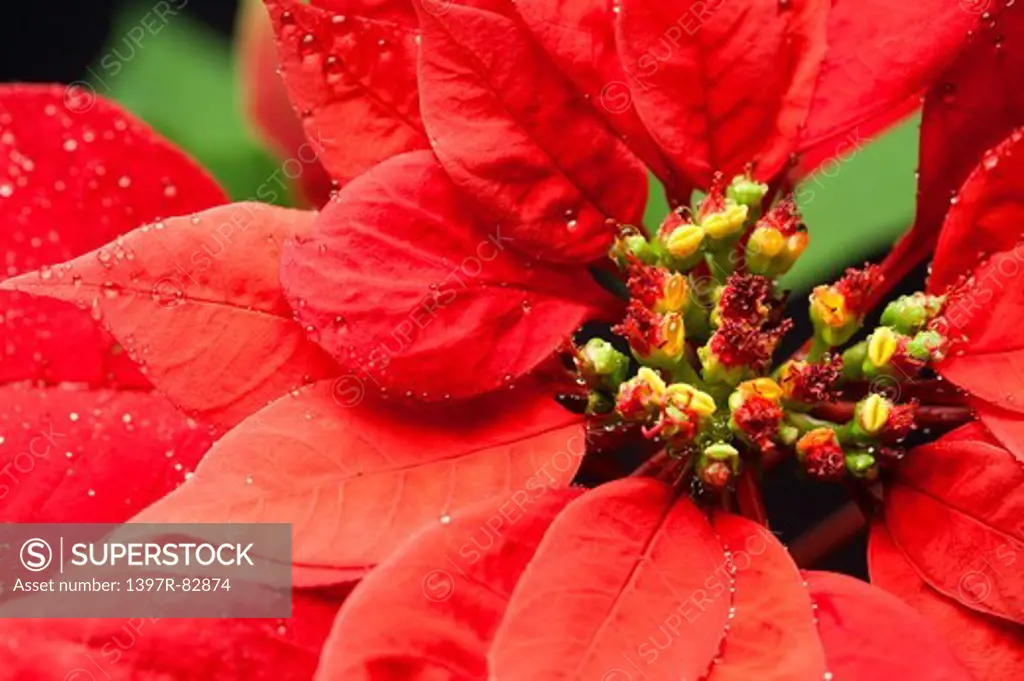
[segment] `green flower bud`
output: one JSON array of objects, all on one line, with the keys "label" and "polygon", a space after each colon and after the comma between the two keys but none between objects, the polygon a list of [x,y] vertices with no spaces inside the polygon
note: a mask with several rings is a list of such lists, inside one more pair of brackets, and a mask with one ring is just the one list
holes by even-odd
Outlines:
[{"label": "green flower bud", "polygon": [[906,349],[908,354],[915,359],[927,363],[933,363],[939,361],[945,357],[949,344],[948,339],[939,332],[932,330],[918,332],[908,343]]},{"label": "green flower bud", "polygon": [[657,249],[641,234],[635,228],[627,227],[618,235],[609,252],[609,256],[622,270],[627,268],[631,257],[635,257],[647,265],[653,265],[657,263],[658,259]]},{"label": "green flower bud", "polygon": [[845,457],[845,465],[848,472],[855,478],[871,481],[878,477],[878,466],[875,457],[869,453],[861,451],[849,453]]},{"label": "green flower bud", "polygon": [[768,190],[768,185],[755,181],[750,177],[743,175],[737,175],[732,180],[726,191],[726,196],[737,204],[748,206],[750,209],[755,210],[759,209],[763,199]]},{"label": "green flower bud", "polygon": [[576,360],[577,366],[582,376],[589,384],[606,388],[612,391],[617,391],[620,384],[625,380],[629,370],[629,359],[606,341],[600,338],[592,338],[578,351]]},{"label": "green flower bud", "polygon": [[931,296],[919,292],[914,294],[903,296],[888,304],[881,317],[881,324],[892,327],[897,331],[906,335],[912,335],[924,328],[926,324],[938,314],[944,303],[944,298],[939,296]]}]

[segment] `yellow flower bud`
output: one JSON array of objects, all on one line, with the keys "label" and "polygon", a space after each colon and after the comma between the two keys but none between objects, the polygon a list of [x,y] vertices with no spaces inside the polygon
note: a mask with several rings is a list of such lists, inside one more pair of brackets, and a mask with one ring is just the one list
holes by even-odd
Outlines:
[{"label": "yellow flower bud", "polygon": [[850,316],[847,310],[844,296],[832,286],[818,286],[813,290],[810,303],[812,317],[829,327],[836,328],[843,327],[851,321]]},{"label": "yellow flower bud", "polygon": [[667,358],[679,359],[685,354],[685,325],[682,317],[676,313],[669,313],[664,316],[662,324],[662,335],[663,343],[657,350]]},{"label": "yellow flower bud", "polygon": [[774,258],[780,254],[786,245],[786,240],[782,233],[773,228],[758,227],[751,234],[747,249],[749,254],[756,255],[765,259],[769,259]]},{"label": "yellow flower bud", "polygon": [[700,226],[712,239],[722,239],[736,234],[741,231],[746,221],[749,210],[748,206],[729,202],[722,211],[712,213],[702,218]]},{"label": "yellow flower bud", "polygon": [[874,393],[864,399],[858,406],[856,416],[859,427],[869,435],[877,435],[887,424],[892,407],[891,402],[881,395]]},{"label": "yellow flower bud", "polygon": [[705,236],[704,229],[700,226],[691,223],[687,223],[678,226],[669,234],[665,241],[665,247],[673,257],[684,260],[694,255],[699,251]]},{"label": "yellow flower bud", "polygon": [[678,273],[671,273],[665,279],[661,296],[655,304],[654,311],[659,313],[676,312],[681,312],[687,307],[689,299],[689,287],[686,276]]},{"label": "yellow flower bud", "polygon": [[666,393],[666,402],[692,411],[705,418],[715,413],[717,407],[712,397],[688,384],[676,383],[668,386]]},{"label": "yellow flower bud", "polygon": [[807,232],[799,232],[789,236],[786,240],[786,252],[788,259],[795,262],[806,249],[809,242],[809,238]]},{"label": "yellow flower bud", "polygon": [[664,381],[658,373],[650,368],[646,367],[641,367],[638,371],[635,378],[646,384],[650,388],[653,395],[660,397],[666,393],[667,387]]},{"label": "yellow flower bud", "polygon": [[763,377],[745,381],[738,386],[734,395],[738,394],[740,399],[745,399],[751,396],[758,396],[776,403],[782,398],[784,393],[782,387],[775,381],[766,377]]},{"label": "yellow flower bud", "polygon": [[899,341],[898,337],[891,328],[882,326],[876,329],[872,334],[868,342],[867,357],[868,361],[875,367],[885,367],[897,350]]}]

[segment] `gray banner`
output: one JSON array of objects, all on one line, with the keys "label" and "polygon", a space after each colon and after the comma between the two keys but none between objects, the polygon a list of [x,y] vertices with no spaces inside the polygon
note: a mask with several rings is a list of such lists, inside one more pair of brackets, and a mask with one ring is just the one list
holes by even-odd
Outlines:
[{"label": "gray banner", "polygon": [[0,524],[0,618],[42,618],[123,617],[254,618],[291,616],[291,525],[279,524]]}]

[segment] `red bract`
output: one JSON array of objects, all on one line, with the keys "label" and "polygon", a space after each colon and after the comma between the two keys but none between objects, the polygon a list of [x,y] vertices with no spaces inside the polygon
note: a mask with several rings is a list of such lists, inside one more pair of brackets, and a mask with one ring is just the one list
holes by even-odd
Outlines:
[{"label": "red bract", "polygon": [[0,388],[0,520],[7,522],[123,522],[179,485],[192,471],[213,440],[210,429],[182,415],[165,398],[146,392],[60,387],[35,388],[23,385],[8,385]]},{"label": "red bract", "polygon": [[[876,526],[872,528],[869,550],[870,571],[873,583],[894,593],[926,617],[975,676],[980,679],[999,679],[1012,678],[1024,665],[1024,629],[1017,625],[963,606],[930,586],[896,546],[884,526]],[[963,574],[963,592],[970,598],[984,597],[992,579],[991,574],[970,571]]]},{"label": "red bract", "polygon": [[[1016,86],[1013,75],[1024,66],[1024,51],[1013,49],[1024,36],[1024,11],[1012,1],[998,0],[970,1],[966,3],[984,13],[984,17],[947,70],[941,74],[925,99],[921,135],[919,191],[915,224],[910,233],[900,242],[888,261],[891,279],[897,279],[930,254],[938,239],[946,212],[959,201],[958,191],[981,160],[983,153],[994,147],[1015,129],[1024,124],[1024,96]],[[967,249],[964,253],[992,252],[983,244]],[[962,270],[948,273],[955,277]]]},{"label": "red bract", "polygon": [[338,606],[336,602],[298,595],[293,599],[293,619],[238,619],[204,620],[150,618],[73,620],[45,619],[0,621],[0,650],[5,664],[0,674],[5,679],[73,679],[104,678],[113,681],[163,681],[169,679],[244,679],[254,681],[300,681],[310,679],[316,667],[320,650]]},{"label": "red bract", "polygon": [[568,503],[580,495],[580,490],[562,489],[532,495],[498,507],[486,503],[465,510],[440,523],[427,526],[374,571],[346,603],[346,607],[333,626],[317,676],[322,681],[338,679],[352,680],[407,679],[436,673],[445,678],[465,680],[487,678],[486,657],[514,587],[533,556],[552,520]]},{"label": "red bract", "polygon": [[483,499],[499,504],[548,489],[568,486],[580,463],[584,439],[581,418],[560,408],[544,390],[529,385],[478,404],[478,415],[455,418],[357,404],[362,395],[352,392],[353,385],[343,378],[335,382],[325,381],[284,397],[240,424],[212,448],[191,480],[135,518],[141,522],[292,522],[297,583],[309,584],[356,581],[424,523],[434,521]]},{"label": "red bract", "polygon": [[196,415],[229,428],[286,391],[334,373],[329,359],[305,336],[302,327],[295,322],[278,280],[279,255],[286,240],[299,237],[310,229],[314,215],[265,205],[242,203],[146,225],[45,274],[30,274],[7,281],[4,287],[46,295],[90,309],[121,340],[131,357],[147,370],[147,376],[176,403]]},{"label": "red bract", "polygon": [[[339,618],[327,644],[317,680],[352,679],[396,680],[434,673],[448,679],[618,679],[639,678],[778,679],[865,678],[970,679],[922,619],[892,597],[855,580],[827,573],[800,573],[768,530],[736,516],[715,515],[711,524],[688,499],[675,499],[671,488],[652,480],[618,481],[582,495],[553,492],[501,510],[484,506],[454,516],[450,523],[425,529],[358,589]],[[893,648],[908,641],[927,654],[909,661]]]},{"label": "red bract", "polygon": [[[121,344],[116,343],[97,323],[99,307],[38,298],[7,290],[2,291],[4,361],[0,367],[3,430],[0,434],[0,455],[3,490],[0,514],[7,521],[122,521],[172,489],[194,466],[211,441],[209,426],[186,419],[172,404],[156,394]],[[139,223],[211,206],[225,199],[217,185],[190,160],[128,114],[82,90],[35,86],[0,87],[0,207],[8,276],[41,268],[32,281],[57,280],[60,270],[50,266],[112,240]],[[109,252],[111,263],[127,254]]]},{"label": "red bract", "polygon": [[405,151],[427,148],[427,140],[420,118],[415,75],[416,23],[410,3],[401,0],[341,2],[321,1],[306,5],[296,0],[265,0],[274,24],[284,82],[315,154],[337,184],[345,184],[380,161]]},{"label": "red bract", "polygon": [[[43,86],[5,86],[0,91],[0,218],[4,225],[0,238],[5,257],[5,277],[40,269],[40,278],[53,276],[52,265],[114,240],[119,235],[143,223],[214,206],[227,200],[217,185],[194,163],[133,118],[87,91]],[[78,311],[71,305],[4,291],[0,295],[4,311],[3,332],[5,359],[0,368],[0,381],[36,380],[51,383],[70,381],[100,385],[107,383],[137,387],[147,383],[121,356],[123,352],[90,320],[87,306]]]},{"label": "red bract", "polygon": [[[11,361],[4,362],[0,400],[0,517],[7,522],[122,522],[178,486],[191,473],[216,434],[204,420],[190,420],[151,388],[144,373],[151,358],[152,378],[163,384],[166,351],[176,348],[178,363],[195,359],[196,344],[163,344],[158,360],[133,342],[135,335],[117,333],[122,342],[116,345],[98,324],[107,316],[119,321],[122,310],[146,300],[148,324],[139,324],[139,335],[170,333],[157,322],[158,301],[175,302],[176,283],[188,270],[211,289],[224,280],[197,273],[193,256],[213,257],[218,243],[213,228],[197,237],[190,217],[167,221],[183,232],[180,251],[134,247],[145,232],[125,233],[145,222],[162,226],[161,219],[205,209],[226,200],[218,186],[191,161],[122,110],[83,91],[52,87],[17,86],[0,89],[0,148],[6,161],[0,180],[0,217],[4,218],[8,275],[42,268],[24,281],[33,286],[54,286],[69,301],[34,298],[22,292],[1,291],[4,308],[3,342]],[[63,678],[100,661],[110,678],[203,678],[236,673],[247,678],[309,678],[336,605],[313,597],[297,599],[293,622],[220,620],[164,622],[144,621],[8,621],[2,639],[5,678]],[[78,262],[79,272],[52,264],[109,243]],[[251,297],[258,308],[260,291],[242,286],[231,293]],[[237,374],[251,377],[249,363]],[[226,393],[213,390],[214,403]],[[246,272],[257,259],[251,253]]]},{"label": "red bract", "polygon": [[917,448],[911,452],[888,487],[885,508],[885,523],[892,540],[930,586],[970,608],[1024,624],[1024,589],[1020,570],[1012,569],[1024,544],[1024,527],[1020,520],[1024,507],[1024,466],[995,442],[982,425],[975,423],[954,431],[933,444]]},{"label": "red bract", "polygon": [[[802,574],[767,529],[741,517],[703,509],[675,486],[641,476],[585,491],[570,488],[598,425],[557,405],[547,361],[589,321],[605,321],[622,306],[592,276],[613,243],[622,268],[661,267],[635,313],[656,322],[634,361],[598,337],[573,351],[579,380],[573,387],[609,436],[641,432],[666,451],[661,475],[722,495],[752,448],[783,449],[817,431],[832,434],[831,470],[869,480],[879,474],[870,439],[913,409],[866,397],[840,435],[789,404],[794,397],[768,375],[768,360],[789,323],[773,279],[790,268],[806,244],[798,217],[786,207],[787,230],[764,228],[752,246],[743,231],[757,223],[768,182],[782,186],[897,119],[951,57],[978,15],[938,0],[903,7],[818,0],[758,0],[745,4],[519,0],[267,0],[287,87],[312,149],[341,190],[319,214],[223,201],[220,191],[178,154],[102,101],[85,116],[80,93],[26,90],[9,94],[30,122],[0,120],[0,141],[17,173],[0,185],[0,210],[14,222],[18,255],[5,288],[46,296],[95,341],[85,361],[13,377],[88,384],[88,392],[53,387],[25,399],[54,406],[11,418],[25,425],[10,464],[33,467],[12,491],[11,519],[126,519],[155,522],[290,522],[294,528],[294,576],[300,588],[365,581],[339,618],[318,672],[321,679],[494,678],[511,679],[767,679],[874,678],[963,679],[969,677],[923,621],[902,604],[865,584],[822,573]],[[1021,463],[976,425],[913,453],[888,484],[886,517],[895,545],[940,597],[951,600],[976,554],[1019,541]],[[172,628],[128,652],[110,678],[310,678],[333,602],[303,592],[293,623],[213,621]],[[947,227],[933,286],[968,271],[991,272],[964,237],[981,222],[992,247],[1013,249],[1015,215],[993,197],[1016,195],[1013,139],[969,186]],[[969,350],[937,367],[1000,419],[999,438],[1017,437],[1013,384],[973,379],[977,366],[1017,367],[1019,345],[1001,324],[976,317],[963,328]],[[108,635],[93,623],[47,624],[4,633],[14,675],[54,676]],[[129,410],[126,390],[108,395],[108,342],[98,321],[146,374],[131,385],[159,390],[198,421],[229,429],[178,488],[206,444],[206,433],[150,392]],[[816,325],[828,328],[829,352],[852,338],[865,315],[866,280],[851,275],[845,285],[817,290]],[[714,171],[726,172],[699,212],[678,211],[652,240],[642,223],[650,170],[674,201],[688,205],[692,188],[710,189]],[[753,279],[732,275],[730,253],[760,249],[763,278],[743,315],[715,285]],[[78,402],[75,457],[87,464],[71,473],[34,449]],[[972,609],[1019,623],[1022,586],[1013,574]],[[278,112],[264,119],[283,152],[303,153]],[[1001,292],[990,308],[1005,319],[1020,311],[1019,293]],[[808,357],[802,370],[836,376],[845,363]],[[749,468],[741,508],[759,506]],[[761,425],[744,412],[744,397],[761,400]],[[266,70],[265,44],[255,37],[253,67]],[[280,101],[258,89],[252,95],[264,113]],[[70,247],[35,260],[46,239]],[[632,410],[615,411],[621,385]],[[131,476],[132,485],[115,487],[113,471]]]},{"label": "red bract", "polygon": [[348,187],[320,214],[312,238],[288,243],[283,259],[282,282],[300,321],[361,386],[402,396],[408,390],[418,399],[433,401],[470,396],[512,384],[515,380],[533,370],[571,336],[572,332],[614,300],[593,283],[585,269],[539,263],[515,249],[519,240],[499,224],[487,231],[460,202],[460,194],[429,151],[400,156],[373,169]]},{"label": "red bract", "polygon": [[759,178],[770,179],[790,160],[790,154],[807,155],[801,167],[804,172],[849,147],[854,147],[895,118],[893,114],[910,112],[903,102],[922,90],[957,50],[965,32],[973,27],[977,19],[953,4],[928,2],[894,7],[889,3],[824,3],[815,1],[693,4],[682,0],[658,3],[623,1],[618,21],[619,50],[625,65],[633,101],[641,117],[669,155],[694,182],[707,187],[715,170],[736,173],[753,160]]}]

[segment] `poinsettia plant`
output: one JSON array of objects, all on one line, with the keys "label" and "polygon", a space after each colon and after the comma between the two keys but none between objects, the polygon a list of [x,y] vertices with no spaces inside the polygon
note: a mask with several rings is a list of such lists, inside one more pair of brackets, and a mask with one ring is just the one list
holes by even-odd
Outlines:
[{"label": "poinsettia plant", "polygon": [[[0,212],[5,222],[4,341],[0,508],[5,521],[284,522],[293,524],[294,616],[288,620],[5,620],[0,633],[4,678],[198,679],[1007,679],[1024,672],[1024,492],[1024,345],[1013,323],[1023,301],[1024,109],[1017,86],[1024,16],[1012,0],[913,3],[786,0],[651,3],[632,0],[266,0],[285,87],[298,118],[288,119],[270,79],[252,84],[254,109],[282,151],[314,145],[307,196],[323,196],[322,166],[335,188],[319,211],[232,203],[194,163],[116,106],[75,88],[17,85],[0,88]],[[924,96],[918,220],[889,256],[814,287],[805,309],[814,334],[792,357],[779,352],[795,309],[780,283],[812,238],[790,193],[800,177],[920,106]],[[797,563],[771,531],[761,498],[762,474],[788,456],[800,462],[806,483],[841,481],[870,527],[871,584]],[[661,184],[673,207],[657,226],[643,222],[651,183]],[[925,290],[893,298],[892,288],[927,259],[932,265]],[[266,45],[254,34],[252,74],[269,79]],[[804,545],[843,538],[827,520]]]}]

